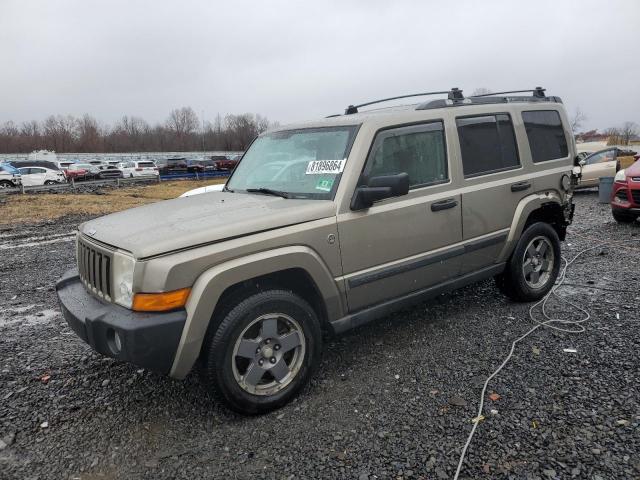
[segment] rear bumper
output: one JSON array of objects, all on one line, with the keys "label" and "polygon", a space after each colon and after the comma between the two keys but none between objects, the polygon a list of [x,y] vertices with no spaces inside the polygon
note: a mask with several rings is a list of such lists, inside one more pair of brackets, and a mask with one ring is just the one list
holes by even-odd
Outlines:
[{"label": "rear bumper", "polygon": [[134,312],[118,305],[102,301],[87,292],[79,278],[77,268],[66,273],[55,285],[61,310],[67,322],[77,335],[97,352],[109,357],[134,364],[167,375],[171,368],[187,315],[185,310],[163,313],[148,313]]}]

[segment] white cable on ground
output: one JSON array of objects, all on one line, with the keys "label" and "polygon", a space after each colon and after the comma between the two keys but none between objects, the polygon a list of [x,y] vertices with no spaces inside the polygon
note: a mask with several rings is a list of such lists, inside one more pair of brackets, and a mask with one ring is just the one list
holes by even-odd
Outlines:
[{"label": "white cable on ground", "polygon": [[[454,476],[454,480],[458,480],[467,451],[479,423],[484,407],[484,399],[489,382],[500,372],[512,357],[518,343],[537,330],[542,327],[568,333],[581,333],[586,330],[581,324],[590,319],[590,313],[586,310],[570,301],[557,295],[556,290],[562,286],[565,279],[568,267],[576,261],[580,256],[589,251],[608,245],[616,245],[612,242],[603,242],[581,251],[568,261],[565,257],[561,257],[565,264],[562,270],[556,285],[540,300],[531,306],[528,313],[530,318],[536,325],[512,342],[510,351],[498,368],[488,377],[484,383],[480,397],[479,408],[471,430],[461,453],[457,468]],[[583,313],[584,317],[578,320],[571,320],[552,318],[546,313],[546,305],[549,299],[552,295]],[[536,319],[533,314],[533,310],[542,303],[542,314],[547,320],[541,322]],[[553,324],[566,325],[573,325],[579,327],[576,329],[564,328]]]}]

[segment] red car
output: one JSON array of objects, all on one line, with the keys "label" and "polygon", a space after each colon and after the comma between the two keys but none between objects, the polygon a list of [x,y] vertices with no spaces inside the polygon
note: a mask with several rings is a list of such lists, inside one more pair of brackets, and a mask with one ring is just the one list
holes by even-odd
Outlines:
[{"label": "red car", "polygon": [[211,156],[211,158],[214,162],[214,166],[216,170],[221,170],[232,171],[235,167],[239,161],[242,155],[218,155],[216,156]]},{"label": "red car", "polygon": [[622,223],[630,223],[636,220],[640,215],[640,161],[637,161],[627,168],[619,171],[615,175],[610,204],[612,209],[612,213],[615,220]]}]

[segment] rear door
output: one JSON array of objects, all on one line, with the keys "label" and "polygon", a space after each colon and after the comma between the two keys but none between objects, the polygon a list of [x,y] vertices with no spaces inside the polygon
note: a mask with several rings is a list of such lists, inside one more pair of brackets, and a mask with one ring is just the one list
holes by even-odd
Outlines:
[{"label": "rear door", "polygon": [[462,217],[464,248],[461,269],[462,274],[472,272],[494,264],[506,240],[516,207],[521,199],[532,192],[532,181],[524,174],[518,151],[512,118],[508,113],[494,113],[471,116],[456,117],[456,121],[464,178],[464,186],[462,190]]},{"label": "rear door", "polygon": [[460,195],[452,193],[443,122],[438,120],[414,125],[395,127],[381,130],[376,134],[359,183],[366,184],[368,179],[376,176],[406,172],[410,179],[410,191],[408,195],[382,200],[366,210],[345,213],[338,216],[338,226],[341,252],[349,309],[354,311],[431,286],[456,276],[459,270],[459,258],[451,245],[460,242],[462,237]]}]

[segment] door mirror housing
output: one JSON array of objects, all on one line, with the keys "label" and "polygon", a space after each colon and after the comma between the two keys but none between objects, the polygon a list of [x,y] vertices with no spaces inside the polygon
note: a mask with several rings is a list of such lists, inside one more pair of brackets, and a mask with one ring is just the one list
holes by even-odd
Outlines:
[{"label": "door mirror housing", "polygon": [[586,165],[586,161],[583,159],[579,161],[579,165],[582,166]]},{"label": "door mirror housing", "polygon": [[366,209],[372,206],[374,202],[388,198],[405,195],[409,192],[409,175],[406,173],[398,173],[400,174],[379,176],[370,178],[366,185],[362,185],[355,190],[350,206],[351,210],[361,210]]}]

